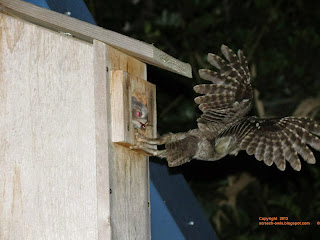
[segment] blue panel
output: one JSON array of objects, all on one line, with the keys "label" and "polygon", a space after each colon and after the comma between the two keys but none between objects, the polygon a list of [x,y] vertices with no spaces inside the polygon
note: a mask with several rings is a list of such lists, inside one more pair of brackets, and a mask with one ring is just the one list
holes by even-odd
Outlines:
[{"label": "blue panel", "polygon": [[96,23],[88,9],[84,2],[81,0],[46,0],[51,10],[64,14],[68,13],[72,14],[70,16],[89,23],[97,25],[96,24]]},{"label": "blue panel", "polygon": [[204,214],[199,203],[195,197],[184,177],[182,174],[170,174],[166,164],[161,164],[150,161],[150,175],[153,182],[162,199],[164,200],[169,211],[186,239],[217,240],[218,239],[207,218]]},{"label": "blue panel", "polygon": [[25,1],[36,5],[40,7],[46,8],[63,14],[70,14],[70,16],[89,23],[97,25],[96,24],[96,23],[88,9],[85,4],[82,0],[23,0]]},{"label": "blue panel", "polygon": [[49,9],[49,7],[46,1],[47,0],[25,0],[23,1],[28,2],[38,6],[41,7]]},{"label": "blue panel", "polygon": [[180,230],[169,211],[159,193],[156,189],[152,181],[151,180],[150,187],[151,210],[151,230],[152,240],[185,240]]}]

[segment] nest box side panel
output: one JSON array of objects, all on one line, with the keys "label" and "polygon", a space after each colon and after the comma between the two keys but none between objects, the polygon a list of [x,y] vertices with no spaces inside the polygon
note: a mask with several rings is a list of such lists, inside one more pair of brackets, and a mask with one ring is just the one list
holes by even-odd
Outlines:
[{"label": "nest box side panel", "polygon": [[104,43],[97,41],[93,41],[94,53],[94,77],[95,119],[96,148],[97,174],[97,213],[98,235],[99,240],[111,240],[111,225],[110,220],[111,216],[110,207],[110,189],[109,180],[112,175],[109,171],[109,159],[113,159],[113,150],[110,131],[111,127],[110,98],[109,90],[110,86],[110,82],[108,80],[108,73],[106,67],[106,46]]},{"label": "nest box side panel", "polygon": [[[130,118],[131,112],[130,107],[131,95],[139,96],[140,101],[144,101],[152,111],[150,122],[154,125],[148,131],[153,134],[156,128],[155,111],[155,87],[146,81],[146,64],[143,63],[109,46],[107,48],[107,62],[108,80],[110,84],[109,92],[110,96],[111,122],[112,126],[110,131],[112,142],[113,156],[109,158],[110,180],[110,193],[111,229],[113,238],[126,240],[133,239],[151,239],[150,210],[149,177],[149,166],[148,157],[141,153],[128,149],[128,145],[133,143],[134,139],[132,126],[130,122]],[[152,101],[149,99],[152,94]]]},{"label": "nest box side panel", "polygon": [[0,13],[0,149],[0,239],[97,239],[96,161],[94,95],[93,72],[93,52],[92,45],[79,41]]}]

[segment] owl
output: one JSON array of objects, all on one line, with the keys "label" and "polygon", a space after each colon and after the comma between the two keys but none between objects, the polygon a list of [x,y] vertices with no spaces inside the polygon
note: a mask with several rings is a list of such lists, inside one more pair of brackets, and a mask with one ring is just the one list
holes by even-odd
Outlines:
[{"label": "owl", "polygon": [[144,104],[137,100],[138,99],[134,96],[132,96],[131,99],[131,104],[132,124],[135,130],[136,129],[145,129],[147,124],[148,116],[148,110],[146,106]]},{"label": "owl", "polygon": [[[244,150],[250,155],[254,155],[256,159],[270,166],[274,163],[279,170],[284,171],[288,162],[295,171],[301,171],[301,164],[299,156],[308,163],[314,164],[316,160],[310,148],[320,151],[320,127],[315,120],[307,118],[289,117],[266,119],[262,119],[255,116],[247,116],[252,107],[253,91],[250,81],[250,74],[245,56],[240,49],[236,55],[228,46],[222,45],[221,50],[226,60],[214,54],[208,53],[208,62],[218,70],[200,69],[199,74],[201,78],[210,82],[209,84],[202,84],[194,86],[194,91],[202,95],[194,98],[203,114],[197,120],[197,128],[181,133],[169,133],[153,139],[137,134],[137,143],[133,148],[140,149],[151,155],[166,159],[170,167],[179,166],[194,159],[198,160],[215,161],[221,159],[227,155],[237,155],[239,151]],[[165,144],[165,150],[155,150],[151,146]]]}]

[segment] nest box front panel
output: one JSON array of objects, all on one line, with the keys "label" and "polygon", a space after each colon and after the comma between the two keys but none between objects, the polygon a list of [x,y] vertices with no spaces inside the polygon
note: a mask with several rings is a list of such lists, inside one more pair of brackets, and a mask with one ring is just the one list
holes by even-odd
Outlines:
[{"label": "nest box front panel", "polygon": [[[112,72],[112,75],[110,83],[111,91],[112,139],[113,142],[126,146],[134,145],[135,139],[135,131],[138,131],[139,133],[149,137],[156,137],[156,89],[155,85],[150,83],[145,80],[130,74],[122,70],[117,70]],[[147,110],[147,115],[145,119],[140,115],[144,115]],[[140,110],[135,111],[136,104]]]}]

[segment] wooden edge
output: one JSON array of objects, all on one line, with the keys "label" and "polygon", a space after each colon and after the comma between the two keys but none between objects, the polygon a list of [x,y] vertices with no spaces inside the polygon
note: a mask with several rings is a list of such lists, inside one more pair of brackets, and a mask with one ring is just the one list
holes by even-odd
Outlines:
[{"label": "wooden edge", "polygon": [[156,63],[151,64],[167,70],[170,71],[174,72],[189,78],[192,78],[192,72],[191,65],[187,63],[185,63],[172,57],[166,53],[154,47],[153,51],[154,55],[154,59],[158,62],[159,65],[156,65]]},{"label": "wooden edge", "polygon": [[124,145],[132,145],[134,140],[130,133],[132,132],[132,127],[130,123],[131,118],[129,108],[130,110],[129,91],[129,87],[127,80],[127,73],[121,70],[115,70],[110,73],[111,78],[110,79],[110,91],[111,113],[111,120],[112,128],[111,126],[112,132],[111,134],[112,138],[112,142],[116,143],[120,143]]},{"label": "wooden edge", "polygon": [[[110,194],[112,239],[151,239],[150,208],[149,204],[150,200],[149,189],[149,166],[148,159],[144,154],[133,151],[119,144],[111,143],[112,149],[113,157],[109,158],[110,178]],[[106,54],[108,78],[107,81],[110,82],[107,88],[109,94],[115,96],[112,87],[115,74],[121,79],[127,79],[131,76],[142,79],[140,81],[147,82],[143,78],[146,72],[146,64],[141,62],[141,64],[134,62],[128,57],[124,56],[126,54],[115,51],[108,45],[106,49]],[[113,118],[115,114],[123,115],[121,108],[118,103],[118,109],[114,108],[117,105],[111,105],[118,102],[111,102],[114,97],[111,96],[108,98],[110,106],[110,117]],[[123,122],[117,122],[109,121],[112,127],[109,128],[109,135],[113,138],[114,129],[115,125],[123,125]],[[118,97],[128,99],[128,97],[123,96],[123,92],[130,92],[129,89],[136,89],[128,84],[128,90],[124,89],[120,86],[123,91],[119,93]],[[126,116],[131,115],[131,111],[125,111]],[[131,101],[124,100],[128,106]]]},{"label": "wooden edge", "polygon": [[0,11],[6,12],[13,15],[38,25],[57,31],[71,33],[74,37],[91,42],[95,39],[108,44],[131,56],[135,57],[144,62],[176,73],[187,77],[192,78],[192,70],[190,65],[174,58],[163,52],[152,45],[126,36],[76,19],[63,14],[58,13],[20,0],[0,0]]},{"label": "wooden edge", "polygon": [[132,124],[131,97],[133,96],[148,108],[148,124],[145,130],[138,130],[140,134],[145,135],[148,137],[156,137],[156,86],[142,79],[132,75],[122,70],[116,70],[111,72],[110,87],[111,102],[112,142],[120,144],[126,147],[128,147],[135,144],[135,130]]},{"label": "wooden edge", "polygon": [[110,190],[109,164],[108,159],[113,157],[110,132],[107,130],[111,128],[111,118],[110,107],[108,99],[110,97],[108,91],[109,87],[108,74],[106,70],[106,51],[107,45],[98,41],[93,41],[94,53],[94,89],[95,111],[96,157],[97,161],[96,166],[97,170],[97,213],[98,235],[98,240],[103,239],[107,240],[111,239],[111,233]]}]

